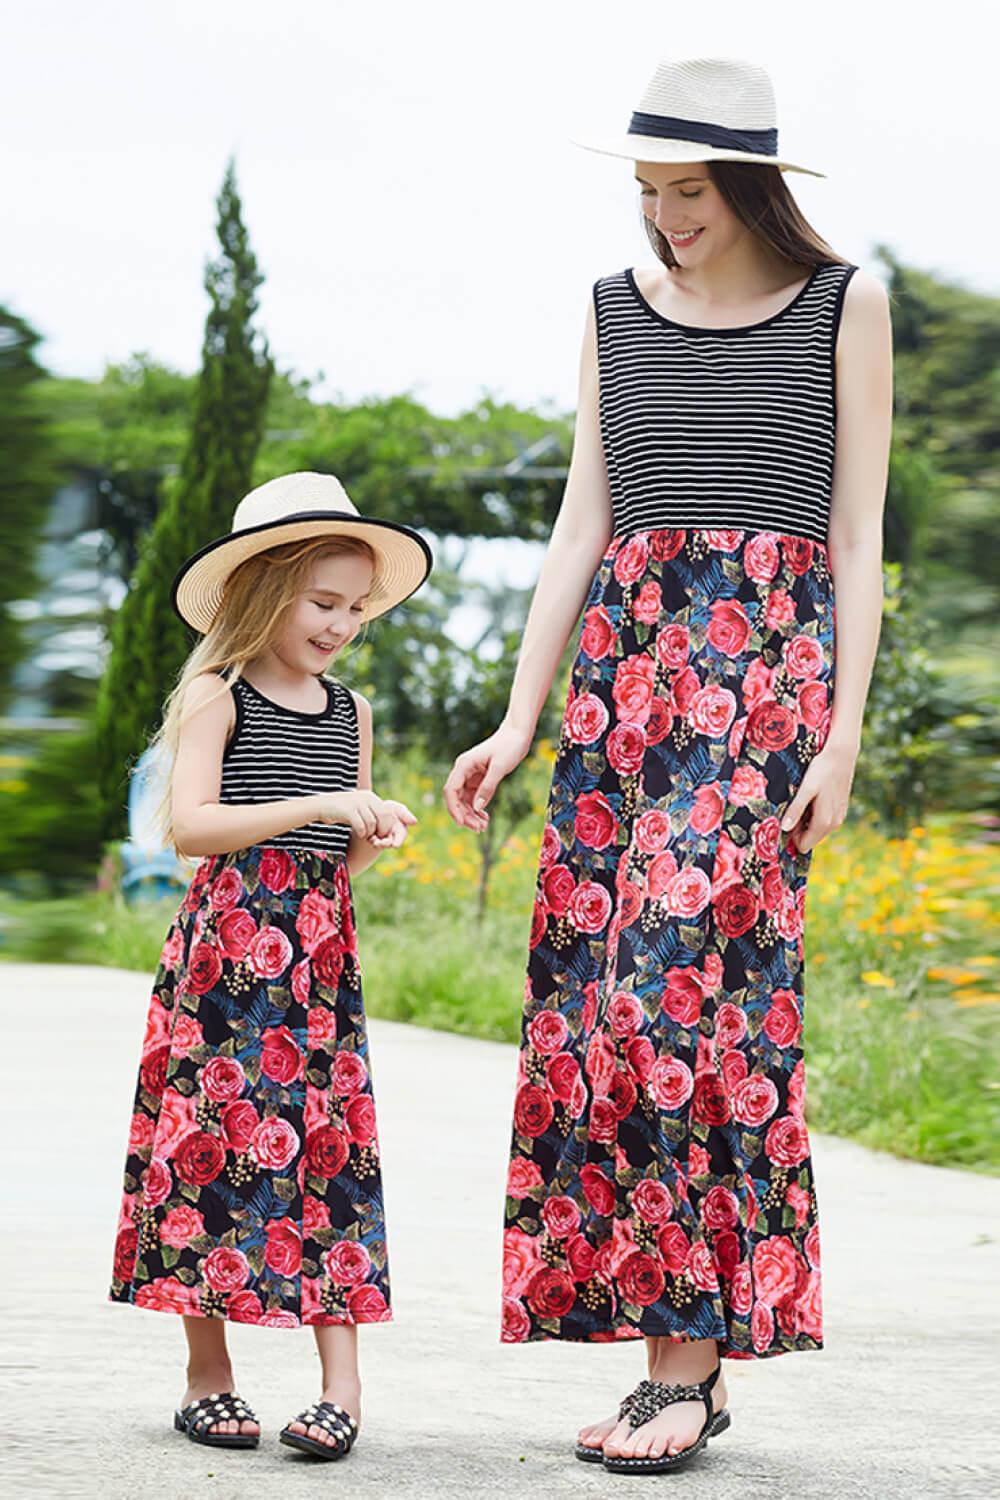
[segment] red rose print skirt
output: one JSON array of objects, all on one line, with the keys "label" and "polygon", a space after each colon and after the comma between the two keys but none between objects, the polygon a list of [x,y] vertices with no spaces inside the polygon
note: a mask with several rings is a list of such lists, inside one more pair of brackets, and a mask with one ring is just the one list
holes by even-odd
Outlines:
[{"label": "red rose print skirt", "polygon": [[654,530],[613,541],[593,583],[574,666],[544,829],[532,929],[506,1205],[503,1338],[511,1342],[551,1338],[594,1342],[650,1336],[715,1340],[729,1357],[763,1357],[822,1345],[818,1227],[804,1106],[802,930],[810,853],[800,854],[779,822],[829,729],[834,660],[834,599],[826,549],[798,536],[728,530]]},{"label": "red rose print skirt", "polygon": [[164,1311],[274,1326],[385,1321],[391,1317],[381,1173],[351,892],[345,862],[319,852],[255,848],[202,861],[167,936],[154,982],[134,1104],[114,1260],[111,1300]]}]

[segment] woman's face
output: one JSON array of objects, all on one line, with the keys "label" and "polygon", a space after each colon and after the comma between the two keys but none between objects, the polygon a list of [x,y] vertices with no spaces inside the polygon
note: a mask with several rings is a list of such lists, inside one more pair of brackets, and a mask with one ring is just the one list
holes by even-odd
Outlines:
[{"label": "woman's face", "polygon": [[693,266],[728,249],[748,230],[725,201],[713,180],[705,163],[664,163],[636,162],[636,172],[643,212],[666,238],[680,266]]},{"label": "woman's face", "polygon": [[273,651],[291,669],[317,674],[325,668],[337,653],[357,635],[363,620],[365,603],[373,582],[373,566],[366,557],[352,552],[319,556],[314,564],[308,586],[289,609]]}]

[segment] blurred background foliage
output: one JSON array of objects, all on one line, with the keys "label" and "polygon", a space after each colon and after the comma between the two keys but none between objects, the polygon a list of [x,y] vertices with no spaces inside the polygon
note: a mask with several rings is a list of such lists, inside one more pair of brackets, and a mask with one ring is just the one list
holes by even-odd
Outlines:
[{"label": "blurred background foliage", "polygon": [[[491,731],[501,716],[530,591],[504,578],[512,541],[544,543],[559,504],[573,437],[570,414],[518,408],[483,396],[467,412],[441,417],[406,393],[350,404],[316,400],[309,381],[273,367],[256,316],[257,270],[231,166],[219,195],[219,251],[205,272],[210,304],[200,372],[185,376],[140,352],[94,381],[58,378],[37,361],[38,335],[13,308],[0,308],[0,587],[0,954],[152,965],[164,912],[125,908],[116,890],[115,849],[123,832],[127,772],[141,751],[189,643],[169,611],[169,583],[181,559],[223,531],[241,489],[295,468],[336,472],[359,508],[424,529],[438,559],[430,586],[371,629],[338,670],[376,702],[376,784],[421,798],[421,823],[402,858],[384,859],[362,885],[359,906],[374,933],[375,1011],[511,1040],[516,1034],[536,847],[549,763],[544,749],[504,785],[488,837],[477,841],[442,822],[438,791],[454,753]],[[1000,488],[1000,301],[900,263],[887,246],[878,248],[891,296],[896,353],[896,415],[885,523],[885,613],[848,824],[816,857],[832,892],[852,889],[842,871],[863,868],[873,890],[896,880],[915,835],[954,853],[950,901],[996,889],[1000,856],[1000,706],[995,665],[1000,645],[1000,588],[996,542]],[[983,980],[996,927],[925,914],[912,933],[883,934],[902,956],[880,1000],[896,992],[940,1038],[942,1057],[982,1045],[997,990]],[[829,958],[812,978],[813,1027],[827,1053],[820,1122],[887,1144],[841,1073],[833,1013],[850,1032],[873,1023],[861,974],[881,971],[831,899],[811,946]],[[882,1081],[908,1100],[907,1150],[982,1165],[981,1145],[938,1130],[930,1147],[915,1123],[955,1085],[924,1070],[916,1083]],[[927,973],[961,968],[961,948],[971,943],[983,960],[969,1006],[942,1000]],[[543,740],[557,732],[566,672],[560,673],[539,729]],[[881,1048],[899,1046],[900,1030],[880,1023]],[[472,548],[480,548],[479,582],[462,571]],[[497,567],[482,572],[481,542],[493,543]]]}]

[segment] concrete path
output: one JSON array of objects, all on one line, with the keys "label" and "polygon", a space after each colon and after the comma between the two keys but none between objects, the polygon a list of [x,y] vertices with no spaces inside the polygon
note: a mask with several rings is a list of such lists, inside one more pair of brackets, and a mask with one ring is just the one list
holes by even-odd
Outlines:
[{"label": "concrete path", "polygon": [[14,1497],[83,1496],[114,1500],[292,1500],[334,1492],[352,1497],[649,1497],[657,1483],[688,1500],[952,1500],[1000,1494],[994,1385],[1000,1330],[1000,1181],[898,1161],[828,1137],[815,1140],[824,1254],[827,1349],[819,1353],[728,1366],[734,1426],[685,1472],[659,1480],[622,1478],[573,1461],[576,1427],[607,1412],[643,1372],[638,1346],[500,1345],[497,1338],[500,1229],[515,1049],[387,1023],[370,1027],[383,1154],[396,1322],[362,1330],[366,1395],[362,1439],[346,1463],[321,1466],[278,1446],[275,1432],[314,1392],[318,1368],[309,1332],[235,1327],[232,1339],[240,1387],[261,1416],[265,1435],[256,1453],[197,1448],[171,1430],[171,1413],[182,1388],[182,1332],[174,1318],[105,1302],[126,1129],[149,988],[148,977],[104,969],[0,964],[4,1019],[0,1054],[4,1183],[2,1410],[8,1434],[1,1468],[3,1492]]}]

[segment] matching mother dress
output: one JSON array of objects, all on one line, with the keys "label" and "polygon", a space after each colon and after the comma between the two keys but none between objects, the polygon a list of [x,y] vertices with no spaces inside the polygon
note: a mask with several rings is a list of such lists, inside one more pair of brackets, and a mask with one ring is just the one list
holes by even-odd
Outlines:
[{"label": "matching mother dress", "polygon": [[614,536],[594,579],[583,618],[543,833],[532,927],[506,1204],[503,1338],[513,1342],[551,1338],[594,1342],[650,1336],[718,1340],[722,1354],[747,1359],[821,1347],[820,1255],[815,1191],[804,1115],[802,931],[809,861],[779,823],[828,732],[834,681],[834,592],[826,546],[833,474],[836,410],[835,348],[850,264],[821,264],[786,307],[761,323],[721,329],[685,326],[662,316],[644,298],[631,271],[601,279],[594,287],[603,443],[613,509]]}]

